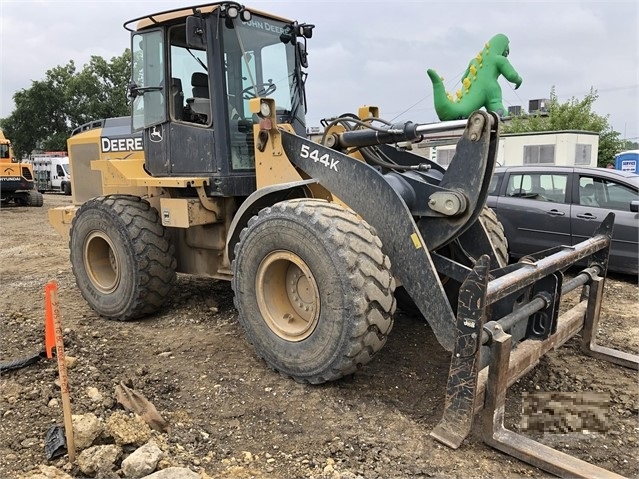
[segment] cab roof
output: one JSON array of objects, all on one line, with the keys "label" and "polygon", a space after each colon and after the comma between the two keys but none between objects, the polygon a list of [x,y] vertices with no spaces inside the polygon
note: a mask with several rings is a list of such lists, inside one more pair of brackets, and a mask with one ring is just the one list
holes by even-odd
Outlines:
[{"label": "cab roof", "polygon": [[134,32],[158,25],[171,22],[198,13],[211,13],[220,8],[225,8],[231,6],[249,10],[251,13],[260,15],[286,22],[292,21],[289,19],[254,9],[249,9],[238,3],[230,1],[223,1],[173,9],[164,11],[135,18],[124,23],[124,28],[129,31]]}]

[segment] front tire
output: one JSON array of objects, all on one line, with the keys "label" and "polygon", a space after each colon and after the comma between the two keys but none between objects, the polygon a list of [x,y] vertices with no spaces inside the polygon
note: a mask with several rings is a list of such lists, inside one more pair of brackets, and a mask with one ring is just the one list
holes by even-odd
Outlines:
[{"label": "front tire", "polygon": [[317,384],[350,374],[369,361],[384,345],[393,323],[395,281],[390,271],[390,260],[382,251],[381,242],[371,227],[356,216],[352,211],[322,200],[300,199],[281,202],[263,210],[250,220],[235,248],[232,285],[240,321],[257,352],[272,368],[298,381]]},{"label": "front tire", "polygon": [[490,240],[495,252],[497,261],[500,268],[507,266],[509,261],[508,242],[502,225],[493,209],[488,207],[484,207],[479,218],[488,234]]},{"label": "front tire", "polygon": [[139,318],[157,311],[167,299],[176,279],[174,249],[168,232],[160,223],[158,212],[147,202],[138,197],[119,195],[95,198],[83,204],[74,217],[70,235],[70,248],[72,269],[82,296],[97,313],[109,319],[124,321]]}]

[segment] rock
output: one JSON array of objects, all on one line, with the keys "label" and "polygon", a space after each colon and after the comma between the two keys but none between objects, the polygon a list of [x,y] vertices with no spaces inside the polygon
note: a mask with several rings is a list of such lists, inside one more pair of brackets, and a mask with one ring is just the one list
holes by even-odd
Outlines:
[{"label": "rock", "polygon": [[81,452],[77,458],[77,463],[81,471],[88,476],[107,477],[113,477],[116,462],[123,452],[120,447],[116,445],[101,445],[91,447]]},{"label": "rock", "polygon": [[147,476],[140,479],[200,479],[200,475],[198,473],[194,472],[187,468],[177,467],[170,467],[159,471]]},{"label": "rock", "polygon": [[140,416],[136,415],[132,417],[122,411],[116,411],[106,420],[106,430],[110,436],[114,438],[117,445],[130,445],[140,446],[148,442],[151,438],[151,429]]},{"label": "rock", "polygon": [[56,398],[52,398],[48,403],[48,407],[55,408],[57,408],[59,405],[59,400]]},{"label": "rock", "polygon": [[33,472],[22,477],[22,479],[73,479],[73,477],[66,473],[60,470],[53,466],[41,465],[39,467],[39,472]]},{"label": "rock", "polygon": [[33,446],[38,443],[38,439],[34,437],[32,438],[28,438],[24,439],[21,443],[21,446],[24,448],[29,448]]},{"label": "rock", "polygon": [[94,402],[100,402],[103,400],[103,396],[96,387],[87,387],[86,392],[87,396]]},{"label": "rock", "polygon": [[136,450],[123,461],[121,467],[125,477],[138,478],[152,473],[155,469],[159,461],[162,457],[163,453],[159,448],[155,442],[151,441]]},{"label": "rock", "polygon": [[70,356],[65,356],[65,361],[67,369],[69,369],[70,370],[75,368],[77,364],[78,359],[76,357]]},{"label": "rock", "polygon": [[75,449],[81,450],[90,447],[95,439],[101,434],[104,429],[103,425],[97,417],[97,416],[92,413],[81,415],[73,415],[72,417]]}]

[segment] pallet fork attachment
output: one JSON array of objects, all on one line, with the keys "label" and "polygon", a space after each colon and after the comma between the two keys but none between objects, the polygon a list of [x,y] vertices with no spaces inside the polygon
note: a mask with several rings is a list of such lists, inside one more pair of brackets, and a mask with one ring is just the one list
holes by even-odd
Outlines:
[{"label": "pallet fork attachment", "polygon": [[[485,255],[480,258],[462,286],[459,297],[456,339],[449,373],[443,418],[430,435],[452,448],[458,448],[470,432],[475,414],[481,411],[482,439],[492,447],[560,477],[584,477],[617,478],[622,476],[551,448],[505,428],[504,423],[505,400],[508,387],[534,367],[545,353],[562,345],[581,331],[582,351],[589,355],[637,370],[639,366],[639,356],[596,345],[595,339],[599,318],[614,218],[611,212],[590,239],[571,247],[557,247],[501,269],[490,271],[490,259]],[[581,302],[559,317],[558,310],[560,296],[582,286]],[[587,257],[589,266],[570,280],[564,281],[563,270]],[[522,340],[513,347],[513,336],[519,336],[526,327]]]}]

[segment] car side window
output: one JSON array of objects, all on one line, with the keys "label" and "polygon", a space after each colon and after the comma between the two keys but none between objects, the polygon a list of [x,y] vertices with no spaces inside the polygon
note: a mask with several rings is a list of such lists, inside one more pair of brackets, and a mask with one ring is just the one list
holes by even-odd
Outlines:
[{"label": "car side window", "polygon": [[488,195],[493,196],[498,196],[499,185],[500,186],[501,185],[501,181],[503,177],[503,174],[499,173],[495,173],[497,174],[494,174],[491,180],[488,190]]},{"label": "car side window", "polygon": [[562,203],[565,203],[567,184],[567,175],[563,174],[555,174],[540,173],[536,174],[514,174],[510,176],[506,191],[506,196],[513,197],[521,197],[534,200]]},{"label": "car side window", "polygon": [[586,176],[581,176],[579,180],[579,204],[585,206],[590,206],[606,208],[621,211],[630,211],[630,201],[639,199],[638,191],[612,180]]}]

